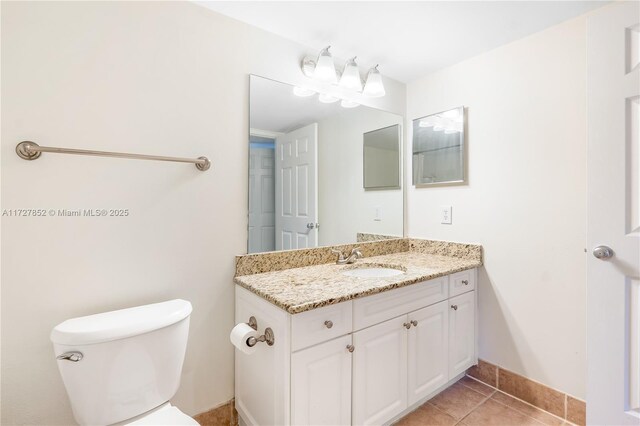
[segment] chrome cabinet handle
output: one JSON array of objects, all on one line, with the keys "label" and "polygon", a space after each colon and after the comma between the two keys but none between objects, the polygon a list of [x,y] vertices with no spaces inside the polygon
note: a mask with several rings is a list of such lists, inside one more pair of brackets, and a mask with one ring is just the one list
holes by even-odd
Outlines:
[{"label": "chrome cabinet handle", "polygon": [[411,322],[407,323],[404,323],[403,325],[406,329],[410,329],[412,324]]},{"label": "chrome cabinet handle", "polygon": [[468,280],[462,280],[462,284],[466,286],[467,284],[468,286]]},{"label": "chrome cabinet handle", "polygon": [[333,326],[333,322],[329,320],[328,320],[324,322],[324,325],[329,329],[331,329]]},{"label": "chrome cabinet handle", "polygon": [[411,320],[410,322],[413,326],[417,326],[418,325],[418,321],[416,320]]},{"label": "chrome cabinet handle", "polygon": [[355,348],[353,345],[347,345],[346,349],[347,347],[347,349],[350,353],[354,352]]},{"label": "chrome cabinet handle", "polygon": [[593,255],[597,258],[601,260],[605,260],[610,258],[612,257],[614,253],[612,249],[611,248],[607,246],[601,245],[602,246],[598,246],[593,249]]},{"label": "chrome cabinet handle", "polygon": [[451,305],[451,308],[457,311],[458,307],[457,305]]},{"label": "chrome cabinet handle", "polygon": [[83,359],[83,355],[81,352],[77,351],[70,351],[57,356],[56,359],[59,360],[64,360],[68,361],[77,362],[81,361]]}]

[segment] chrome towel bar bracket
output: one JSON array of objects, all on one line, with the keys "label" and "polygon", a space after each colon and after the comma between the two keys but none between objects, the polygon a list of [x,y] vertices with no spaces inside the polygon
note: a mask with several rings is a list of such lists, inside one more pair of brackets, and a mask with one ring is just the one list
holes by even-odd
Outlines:
[{"label": "chrome towel bar bracket", "polygon": [[16,145],[16,152],[19,157],[26,160],[34,160],[39,158],[43,152],[94,156],[107,157],[113,157],[130,159],[162,161],[187,163],[191,163],[195,164],[196,168],[201,171],[205,171],[209,169],[211,165],[210,161],[204,156],[195,159],[189,158],[161,156],[138,154],[89,150],[39,146],[37,143],[29,141],[23,141]]}]

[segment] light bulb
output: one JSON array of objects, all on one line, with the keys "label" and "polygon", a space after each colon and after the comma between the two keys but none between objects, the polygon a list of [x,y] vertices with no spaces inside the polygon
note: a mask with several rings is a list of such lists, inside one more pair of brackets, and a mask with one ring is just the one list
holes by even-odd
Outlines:
[{"label": "light bulb", "polygon": [[343,87],[350,90],[358,91],[362,91],[362,84],[358,67],[355,61],[356,57],[354,57],[346,62],[339,84]]},{"label": "light bulb", "polygon": [[308,97],[314,95],[316,92],[310,89],[296,86],[293,89],[294,96],[295,95],[301,97]]},{"label": "light bulb", "polygon": [[380,97],[385,95],[385,91],[381,75],[377,68],[379,66],[377,65],[370,69],[368,73],[366,82],[364,87],[363,94],[370,97]]},{"label": "light bulb", "polygon": [[329,52],[330,46],[328,46],[320,52],[316,64],[313,76],[316,79],[324,82],[328,82],[333,83],[337,82],[337,77],[335,67],[331,53]]},{"label": "light bulb", "polygon": [[321,93],[319,96],[319,101],[323,103],[333,103],[339,100],[340,99],[336,97],[328,94]]},{"label": "light bulb", "polygon": [[345,108],[354,108],[359,106],[360,104],[354,101],[343,99],[341,102],[341,106]]}]

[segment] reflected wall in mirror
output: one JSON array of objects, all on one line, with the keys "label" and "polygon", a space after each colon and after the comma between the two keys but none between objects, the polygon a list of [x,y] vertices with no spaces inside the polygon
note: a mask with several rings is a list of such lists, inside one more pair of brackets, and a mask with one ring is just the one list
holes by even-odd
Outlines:
[{"label": "reflected wall in mirror", "polygon": [[464,106],[413,120],[413,184],[418,187],[442,184],[466,184],[465,133],[465,115]]},{"label": "reflected wall in mirror", "polygon": [[395,189],[400,190],[400,156],[401,148],[400,144],[401,134],[400,125],[394,125],[368,132],[363,135],[364,153],[363,152],[364,164],[364,188],[368,190]]},{"label": "reflected wall in mirror", "polygon": [[[340,101],[329,103],[320,102],[318,93],[309,94],[287,84],[256,76],[250,76],[249,193],[248,253],[252,253],[352,243],[403,236],[403,193],[396,184],[395,190],[364,191],[364,135],[372,131],[394,127],[401,133],[402,116],[364,106],[349,108],[342,107]],[[388,172],[379,168],[373,168],[366,173],[375,181],[375,174]],[[401,156],[401,140],[397,154]],[[402,170],[398,161],[398,177]]]}]

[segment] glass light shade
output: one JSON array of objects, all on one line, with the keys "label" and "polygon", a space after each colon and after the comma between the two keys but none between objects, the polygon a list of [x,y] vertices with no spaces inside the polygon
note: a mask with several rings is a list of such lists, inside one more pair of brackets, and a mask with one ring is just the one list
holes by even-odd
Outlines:
[{"label": "glass light shade", "polygon": [[368,73],[366,82],[364,87],[363,94],[370,97],[381,97],[386,94],[382,80],[382,76],[378,70],[376,64],[376,67],[371,68]]},{"label": "glass light shade", "polygon": [[358,67],[355,61],[355,57],[346,62],[339,84],[343,87],[350,90],[358,91],[362,91],[362,84]]},{"label": "glass light shade", "polygon": [[293,89],[294,96],[295,95],[301,97],[308,97],[314,95],[316,92],[313,90],[296,86]]},{"label": "glass light shade", "polygon": [[329,51],[330,46],[321,51],[316,62],[316,64],[313,76],[316,79],[324,82],[328,82],[333,83],[337,82],[337,77],[335,67],[331,53]]},{"label": "glass light shade", "polygon": [[360,104],[354,101],[343,99],[341,102],[341,106],[345,108],[354,108],[359,106]]},{"label": "glass light shade", "polygon": [[319,96],[319,101],[323,103],[333,103],[339,100],[340,99],[334,96],[322,93]]}]

